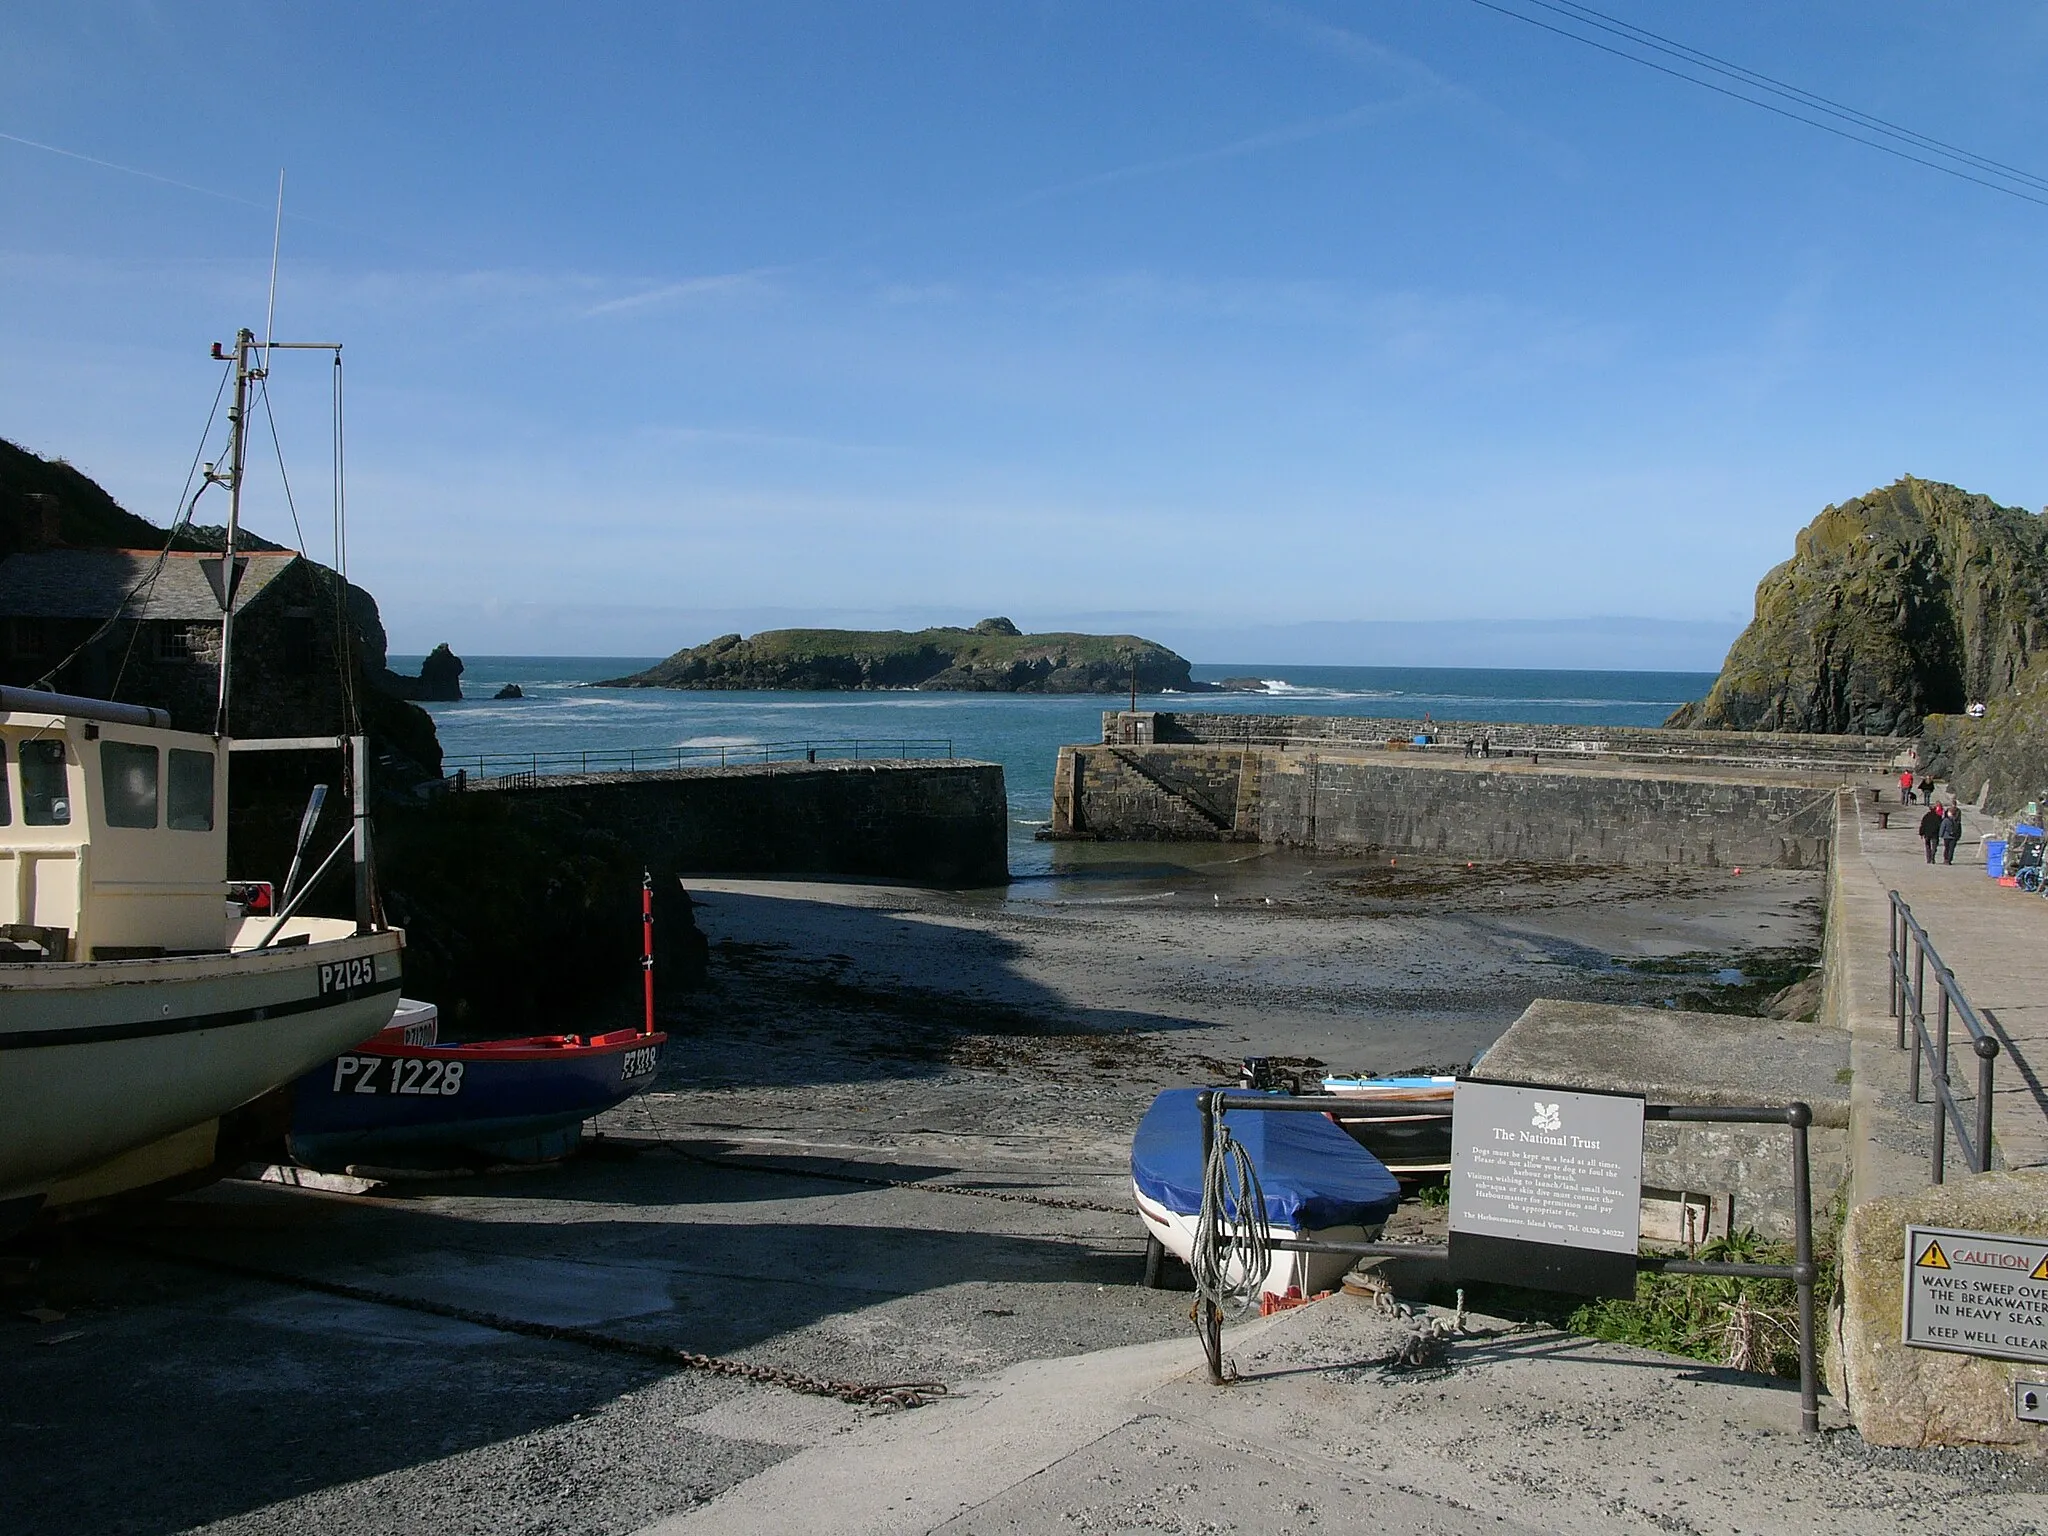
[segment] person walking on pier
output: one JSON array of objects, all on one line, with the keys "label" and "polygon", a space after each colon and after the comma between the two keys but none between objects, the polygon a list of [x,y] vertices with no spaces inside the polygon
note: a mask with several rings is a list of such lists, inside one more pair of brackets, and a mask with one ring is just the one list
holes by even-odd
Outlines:
[{"label": "person walking on pier", "polygon": [[1902,804],[1911,804],[1913,800],[1914,776],[1910,769],[1901,772],[1898,782],[1900,789]]},{"label": "person walking on pier", "polygon": [[1941,838],[1944,817],[1940,809],[1930,806],[1921,819],[1918,830],[1925,846],[1926,860],[1931,866],[1936,860],[1937,846]]},{"label": "person walking on pier", "polygon": [[1952,801],[1944,808],[1941,832],[1943,863],[1952,866],[1955,849],[1961,837],[1962,823],[1959,803]]}]

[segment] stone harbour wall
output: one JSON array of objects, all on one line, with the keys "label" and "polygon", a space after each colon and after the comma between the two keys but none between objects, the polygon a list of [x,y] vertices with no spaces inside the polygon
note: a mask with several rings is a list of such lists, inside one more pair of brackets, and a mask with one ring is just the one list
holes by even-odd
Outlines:
[{"label": "stone harbour wall", "polygon": [[1825,865],[1833,831],[1833,791],[1812,784],[1755,783],[1668,773],[1578,773],[1569,764],[1485,768],[1243,747],[1153,745],[1065,747],[1056,768],[1052,838],[1247,841],[1343,853],[1404,852],[1458,858],[1575,863],[1819,868]]},{"label": "stone harbour wall", "polygon": [[[1543,722],[1423,721],[1416,719],[1235,712],[1104,711],[1103,743],[1312,747],[1322,744],[1382,747],[1395,742],[1430,755],[1462,757],[1464,741],[1489,739],[1495,754],[1539,752],[1639,760],[1687,760],[1803,768],[1819,766],[1842,772],[1881,772],[1916,747],[1908,738],[1609,726]],[[1415,748],[1412,739],[1427,733],[1437,738],[1430,746]]]},{"label": "stone harbour wall", "polygon": [[812,874],[898,879],[952,887],[1006,882],[1008,816],[1002,767],[989,762],[915,760],[754,765],[629,774],[596,774],[478,783],[468,790],[546,802],[625,840],[650,864],[681,874]]}]

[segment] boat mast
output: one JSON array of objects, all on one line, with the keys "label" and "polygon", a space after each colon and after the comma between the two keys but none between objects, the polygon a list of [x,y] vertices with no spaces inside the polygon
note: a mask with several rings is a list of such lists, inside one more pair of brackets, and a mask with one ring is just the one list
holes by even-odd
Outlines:
[{"label": "boat mast", "polygon": [[[238,581],[237,547],[241,499],[246,458],[248,392],[250,380],[263,378],[268,370],[250,367],[250,355],[255,342],[253,332],[244,326],[237,331],[234,358],[236,392],[229,412],[230,450],[228,471],[224,477],[209,469],[208,478],[226,482],[230,495],[225,550],[222,558],[220,596],[222,606],[217,711],[214,735],[228,736],[232,669],[231,660],[234,599]],[[216,342],[213,356],[222,357],[222,350]]]}]

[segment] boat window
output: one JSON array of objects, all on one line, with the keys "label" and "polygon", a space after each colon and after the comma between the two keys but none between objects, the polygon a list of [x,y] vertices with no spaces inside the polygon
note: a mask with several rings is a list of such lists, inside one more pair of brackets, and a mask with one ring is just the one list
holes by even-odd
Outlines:
[{"label": "boat window", "polygon": [[6,747],[4,742],[0,742],[0,827],[11,824],[11,813],[8,782],[6,772]]},{"label": "boat window", "polygon": [[176,830],[211,831],[214,824],[214,753],[172,748],[168,755],[166,826]]},{"label": "boat window", "polygon": [[18,750],[24,824],[34,826],[68,825],[71,819],[64,743],[59,740],[38,739],[21,742]]},{"label": "boat window", "polygon": [[158,750],[154,747],[108,739],[101,741],[101,766],[108,826],[152,829],[157,825],[159,790]]}]

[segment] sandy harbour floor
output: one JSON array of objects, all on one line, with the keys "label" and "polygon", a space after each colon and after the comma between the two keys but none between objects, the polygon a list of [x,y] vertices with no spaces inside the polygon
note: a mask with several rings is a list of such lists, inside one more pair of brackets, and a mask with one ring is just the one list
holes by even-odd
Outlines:
[{"label": "sandy harbour floor", "polygon": [[[1222,848],[1062,850],[1060,872],[999,891],[944,893],[877,885],[715,880],[693,885],[712,956],[711,985],[667,1012],[672,1040],[657,1089],[607,1118],[603,1139],[565,1167],[333,1195],[234,1182],[0,1253],[0,1532],[627,1532],[688,1509],[793,1454],[871,1420],[872,1411],[406,1308],[411,1299],[859,1381],[962,1381],[1025,1361],[1182,1337],[1196,1363],[1185,1290],[1145,1291],[1126,1165],[1130,1128],[1159,1086],[1228,1077],[1249,1053],[1369,1071],[1462,1066],[1537,996],[1652,1003],[1784,971],[1817,944],[1820,884],[1815,873],[1548,871],[1322,861]],[[1995,1457],[1957,1476],[2005,1487],[2013,1472]]]}]

